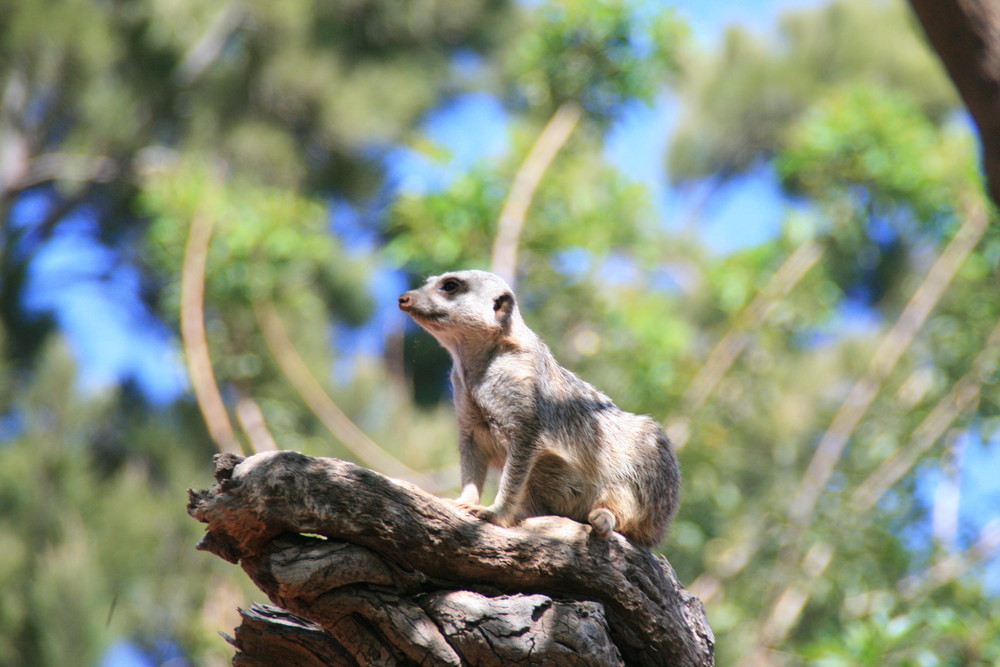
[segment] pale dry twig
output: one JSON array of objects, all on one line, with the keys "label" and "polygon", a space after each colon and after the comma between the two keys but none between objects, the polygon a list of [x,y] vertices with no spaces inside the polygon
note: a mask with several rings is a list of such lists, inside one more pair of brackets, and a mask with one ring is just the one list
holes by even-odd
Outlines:
[{"label": "pale dry twig", "polygon": [[513,288],[516,284],[517,255],[521,232],[536,189],[554,159],[574,131],[582,116],[582,110],[576,102],[564,102],[552,116],[532,146],[517,172],[499,217],[497,234],[495,238],[491,256],[491,271],[503,277]]},{"label": "pale dry twig", "polygon": [[215,219],[203,212],[199,212],[193,217],[183,257],[181,284],[181,327],[182,341],[190,377],[198,405],[211,437],[221,453],[242,453],[220,393],[212,367],[204,323],[204,305],[205,279],[208,251]]}]

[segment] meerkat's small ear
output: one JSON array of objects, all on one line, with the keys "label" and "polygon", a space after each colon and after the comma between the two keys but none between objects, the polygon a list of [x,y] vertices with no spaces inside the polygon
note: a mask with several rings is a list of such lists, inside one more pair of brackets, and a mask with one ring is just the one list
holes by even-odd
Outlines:
[{"label": "meerkat's small ear", "polygon": [[493,308],[497,320],[504,323],[509,320],[514,307],[514,295],[510,292],[504,292],[494,300]]}]

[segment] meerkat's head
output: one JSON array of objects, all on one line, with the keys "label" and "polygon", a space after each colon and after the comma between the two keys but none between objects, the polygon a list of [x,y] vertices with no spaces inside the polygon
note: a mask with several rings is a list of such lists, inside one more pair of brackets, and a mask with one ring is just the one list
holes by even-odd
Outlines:
[{"label": "meerkat's head", "polygon": [[514,295],[506,281],[492,273],[476,270],[466,270],[447,273],[429,278],[422,287],[405,292],[398,298],[399,308],[410,315],[414,321],[438,339],[446,348],[453,349],[469,344],[485,343],[508,337],[519,316]]}]

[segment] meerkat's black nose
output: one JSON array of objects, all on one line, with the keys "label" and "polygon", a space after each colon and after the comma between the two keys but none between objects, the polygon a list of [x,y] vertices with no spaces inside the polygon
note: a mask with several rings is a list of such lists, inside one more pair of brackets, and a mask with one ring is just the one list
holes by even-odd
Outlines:
[{"label": "meerkat's black nose", "polygon": [[403,294],[398,297],[399,308],[404,311],[409,309],[412,305],[412,297],[408,294]]}]

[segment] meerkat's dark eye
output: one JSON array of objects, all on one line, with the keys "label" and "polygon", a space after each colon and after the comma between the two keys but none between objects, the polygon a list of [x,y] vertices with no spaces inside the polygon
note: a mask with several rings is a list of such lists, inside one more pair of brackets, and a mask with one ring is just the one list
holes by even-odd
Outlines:
[{"label": "meerkat's dark eye", "polygon": [[460,285],[459,281],[452,279],[448,279],[441,284],[440,289],[445,292],[450,294],[455,292],[459,289]]}]

